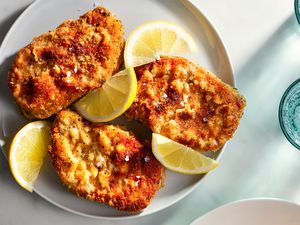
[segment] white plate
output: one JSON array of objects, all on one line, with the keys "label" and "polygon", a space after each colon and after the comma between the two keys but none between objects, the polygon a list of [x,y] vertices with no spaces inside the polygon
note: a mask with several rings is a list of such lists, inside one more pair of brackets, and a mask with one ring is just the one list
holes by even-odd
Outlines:
[{"label": "white plate", "polygon": [[277,199],[249,199],[228,204],[224,206],[218,208],[210,212],[191,223],[191,225],[300,225],[300,205],[283,200]]},{"label": "white plate", "polygon": [[[24,11],[11,28],[3,42],[0,51],[0,128],[0,137],[5,143],[2,149],[7,149],[11,139],[19,128],[27,122],[19,112],[18,107],[14,104],[11,95],[7,86],[6,75],[16,52],[22,47],[29,43],[33,37],[56,27],[63,21],[70,18],[75,19],[80,15],[98,5],[101,5],[107,8],[121,19],[124,25],[126,33],[126,38],[134,28],[143,23],[155,20],[164,20],[176,23],[186,29],[194,38],[200,50],[199,53],[187,56],[187,57],[206,68],[219,75],[222,80],[234,86],[234,81],[230,62],[222,41],[209,21],[192,3],[187,0],[182,1],[156,0],[126,0],[126,2],[117,0],[101,1],[95,4],[95,0],[37,0],[29,7]],[[56,205],[62,208],[75,213],[96,218],[105,218],[116,219],[137,217],[150,214],[163,209],[173,204],[184,197],[193,190],[204,176],[191,176],[172,173],[168,171],[166,177],[166,183],[164,188],[160,190],[151,203],[142,213],[134,215],[118,211],[109,207],[85,200],[77,197],[69,192],[61,183],[48,161],[47,162],[34,186],[34,191],[44,198]],[[219,158],[224,148],[220,151],[213,154],[213,158]]]}]

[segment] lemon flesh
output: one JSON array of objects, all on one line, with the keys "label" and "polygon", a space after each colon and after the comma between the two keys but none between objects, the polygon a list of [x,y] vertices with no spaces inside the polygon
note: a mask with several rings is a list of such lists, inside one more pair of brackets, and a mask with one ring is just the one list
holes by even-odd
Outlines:
[{"label": "lemon flesh", "polygon": [[169,56],[167,55],[174,56],[197,51],[197,47],[193,39],[185,30],[178,26],[174,24],[168,22],[162,21],[155,21],[153,22],[144,24],[140,26],[132,32],[126,42],[124,54],[125,66],[128,67],[133,67],[145,64],[153,61],[161,56]]},{"label": "lemon flesh", "polygon": [[160,162],[163,165],[167,168],[173,171],[185,174],[201,174],[206,173],[212,170],[218,166],[219,162],[215,160],[205,156],[199,152],[196,151],[190,148],[176,142],[159,134],[153,133],[152,136],[152,151],[154,155]]},{"label": "lemon flesh", "polygon": [[102,87],[94,90],[82,98],[74,104],[76,110],[86,119],[92,122],[105,122],[110,121],[114,119],[124,113],[130,106],[133,102],[135,98],[137,91],[137,81],[134,69],[133,68],[129,68],[119,72],[106,81]]},{"label": "lemon flesh", "polygon": [[11,144],[9,152],[9,163],[11,171],[16,181],[25,189],[32,192],[34,182],[38,176],[40,169],[43,164],[44,158],[47,152],[48,145],[50,144],[50,123],[46,121],[35,121],[24,126],[15,136]]}]

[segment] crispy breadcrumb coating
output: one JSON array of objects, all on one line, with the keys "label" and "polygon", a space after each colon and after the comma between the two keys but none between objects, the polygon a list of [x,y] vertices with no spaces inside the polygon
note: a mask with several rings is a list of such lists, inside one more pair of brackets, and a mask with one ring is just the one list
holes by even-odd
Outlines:
[{"label": "crispy breadcrumb coating", "polygon": [[69,110],[61,110],[57,115],[51,130],[52,144],[49,148],[50,157],[53,165],[62,181],[68,188],[79,196],[102,203],[105,203],[120,210],[135,212],[144,209],[149,204],[151,199],[157,191],[163,185],[164,175],[164,169],[160,163],[154,157],[148,145],[143,145],[132,133],[117,126],[91,123],[85,120],[76,113]]},{"label": "crispy breadcrumb coating", "polygon": [[239,94],[237,90],[226,84],[217,77],[199,66],[183,58],[165,57],[154,62],[135,68],[138,81],[138,91],[136,99],[125,115],[131,119],[136,119],[140,121],[154,132],[165,136],[180,143],[200,151],[218,150],[224,145],[227,140],[231,138],[237,128],[245,106],[245,98]]},{"label": "crispy breadcrumb coating", "polygon": [[124,32],[121,21],[104,8],[99,7],[89,11],[76,20],[68,20],[52,31],[47,32],[33,39],[31,43],[19,51],[9,73],[8,83],[16,102],[21,108],[25,116],[29,118],[37,118],[42,119],[47,118],[70,105],[74,101],[93,89],[101,86],[114,72],[118,71],[123,62]]}]

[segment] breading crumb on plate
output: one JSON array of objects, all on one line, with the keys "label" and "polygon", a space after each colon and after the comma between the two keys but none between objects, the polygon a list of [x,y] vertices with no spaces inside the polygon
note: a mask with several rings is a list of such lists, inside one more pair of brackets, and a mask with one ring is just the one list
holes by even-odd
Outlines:
[{"label": "breading crumb on plate", "polygon": [[140,211],[149,205],[151,199],[162,186],[164,181],[164,168],[155,158],[152,153],[149,145],[141,143],[132,133],[118,126],[91,123],[85,120],[75,112],[68,110],[63,110],[57,114],[51,133],[52,140],[52,144],[49,148],[50,157],[53,165],[62,181],[68,188],[79,196],[102,203],[105,203],[120,210],[135,212]]},{"label": "breading crumb on plate", "polygon": [[61,110],[68,107],[70,104],[93,89],[101,86],[113,73],[118,71],[123,62],[124,37],[123,23],[103,7],[99,7],[84,14],[77,20],[68,20],[52,31],[47,32],[33,39],[31,43],[19,51],[9,73],[8,83],[16,102],[21,107],[23,114],[29,118],[37,118],[42,119],[47,118]]},{"label": "breading crumb on plate", "polygon": [[218,150],[231,138],[237,128],[245,106],[245,100],[243,96],[239,94],[237,90],[226,84],[213,74],[186,59],[177,57],[164,57],[159,60],[136,68],[135,69],[138,81],[138,90],[136,99],[126,113],[127,117],[131,119],[136,119],[140,121],[154,132],[165,136],[180,143],[200,151]]}]

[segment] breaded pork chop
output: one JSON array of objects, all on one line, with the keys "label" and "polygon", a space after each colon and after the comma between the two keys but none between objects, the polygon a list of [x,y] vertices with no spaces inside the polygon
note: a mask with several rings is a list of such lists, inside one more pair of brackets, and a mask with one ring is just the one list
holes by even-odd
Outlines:
[{"label": "breaded pork chop", "polygon": [[49,117],[68,106],[73,102],[91,90],[100,86],[115,72],[118,71],[123,62],[124,34],[122,23],[117,18],[104,8],[98,7],[81,16],[78,20],[68,20],[52,31],[47,32],[38,37],[34,38],[30,44],[20,50],[17,55],[8,76],[8,83],[16,102],[19,104],[25,116],[29,118],[37,118],[41,119]]},{"label": "breaded pork chop", "polygon": [[200,151],[218,150],[227,140],[231,138],[237,128],[245,106],[245,99],[235,89],[221,81],[216,76],[184,58],[163,58],[154,62],[140,66],[135,69],[138,81],[138,91],[136,99],[126,114],[131,119],[136,119],[140,121],[154,132],[158,133],[178,142]]},{"label": "breaded pork chop", "polygon": [[63,110],[57,114],[54,124],[52,127],[52,144],[49,148],[50,157],[54,166],[57,171],[60,178],[67,187],[78,195],[101,203],[105,203],[120,210],[136,212],[143,209],[149,204],[151,199],[157,191],[163,185],[164,175],[164,169],[158,161],[154,157],[149,146],[142,144],[132,133],[117,126],[91,123],[84,120],[76,113],[69,110]]}]

